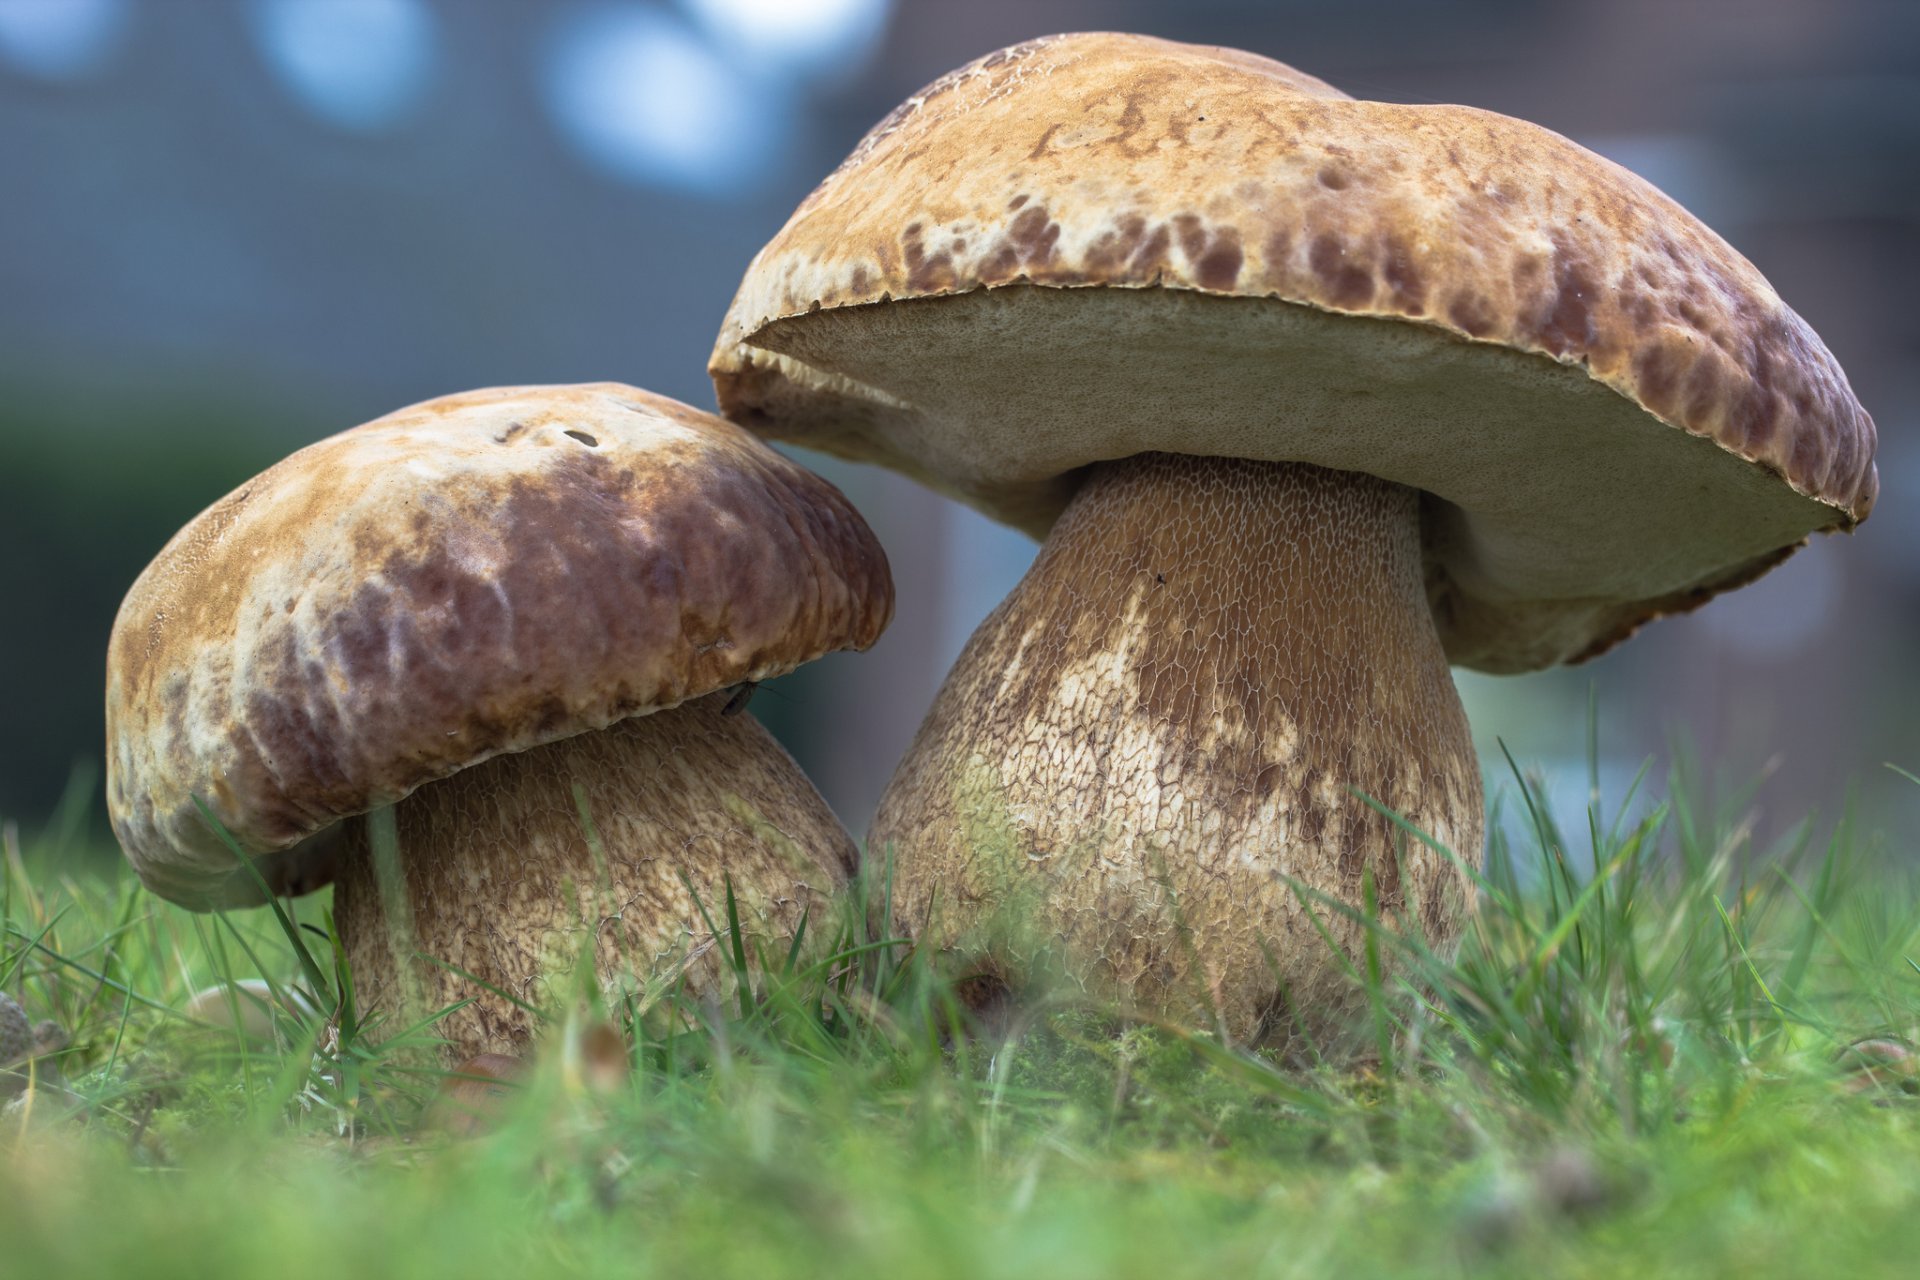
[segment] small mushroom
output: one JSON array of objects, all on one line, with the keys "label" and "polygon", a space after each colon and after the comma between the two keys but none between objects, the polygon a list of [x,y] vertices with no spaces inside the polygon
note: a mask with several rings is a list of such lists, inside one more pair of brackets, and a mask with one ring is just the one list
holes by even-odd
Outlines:
[{"label": "small mushroom", "polygon": [[[480,1054],[458,1065],[442,1080],[423,1117],[421,1126],[457,1137],[475,1137],[496,1127],[503,1117],[514,1092],[525,1085],[535,1069],[534,1061],[512,1055]],[[631,1075],[630,1051],[625,1037],[609,1020],[597,1019],[569,1026],[559,1035],[549,1037],[541,1047],[542,1054],[559,1058],[561,1080],[567,1095],[606,1101],[627,1089]]]},{"label": "small mushroom", "polygon": [[56,1022],[49,1020],[31,1024],[21,1004],[4,993],[0,993],[0,1098],[12,1097],[36,1082],[58,1090],[62,1083],[61,1075],[50,1062],[36,1061],[57,1053],[69,1044],[69,1036]]},{"label": "small mushroom", "polygon": [[[608,982],[679,974],[699,993],[728,980],[706,919],[722,920],[732,891],[749,951],[779,954],[809,913],[818,925],[855,864],[854,845],[792,759],[749,714],[723,714],[732,687],[778,675],[833,649],[868,647],[889,621],[893,594],[884,555],[864,523],[834,488],[727,422],[629,386],[600,385],[482,390],[419,404],[301,450],[201,513],[166,546],[128,592],[110,639],[107,703],[109,809],[120,844],[145,884],[166,899],[204,911],[335,885],[335,913],[363,1012],[437,1010],[472,999],[438,1024],[448,1062],[525,1048],[534,1030],[528,1014],[486,987],[538,1004],[555,976],[586,958]],[[399,865],[382,874],[383,836],[369,828],[390,805]]]},{"label": "small mushroom", "polygon": [[10,996],[0,992],[0,1068],[8,1067],[27,1056],[33,1045],[33,1030],[22,1007]]},{"label": "small mushroom", "polygon": [[1253,1039],[1325,1038],[1346,1023],[1353,995],[1311,915],[1355,958],[1368,886],[1382,916],[1445,954],[1459,939],[1472,894],[1461,868],[1374,808],[1383,805],[1471,865],[1483,852],[1482,782],[1449,664],[1511,674],[1595,656],[1659,615],[1692,609],[1774,567],[1815,531],[1853,529],[1875,502],[1874,429],[1830,352],[1747,261],[1647,183],[1543,128],[1473,108],[1355,101],[1317,79],[1253,54],[1111,33],[1045,37],[995,53],[936,81],[881,122],[754,258],[710,362],[723,412],[769,437],[890,467],[1045,540],[1029,575],[972,636],[885,793],[869,835],[869,857],[893,859],[894,920],[967,968],[1015,980],[1057,966],[1096,995]]},{"label": "small mushroom", "polygon": [[1881,1035],[1855,1040],[1839,1050],[1834,1057],[1835,1066],[1841,1071],[1839,1087],[1846,1092],[1856,1094],[1920,1093],[1920,1056],[1912,1044],[1902,1037]]},{"label": "small mushroom", "polygon": [[529,1071],[525,1061],[515,1056],[489,1053],[478,1055],[456,1065],[441,1083],[423,1119],[423,1126],[459,1139],[483,1134],[498,1124],[515,1090],[521,1086]]},{"label": "small mushroom", "polygon": [[188,1019],[208,1027],[237,1031],[246,1040],[263,1043],[273,1042],[276,1034],[276,1013],[302,1019],[317,1019],[318,1011],[304,994],[290,986],[282,985],[276,997],[274,985],[257,978],[215,984],[195,992],[182,1007],[181,1012]]}]

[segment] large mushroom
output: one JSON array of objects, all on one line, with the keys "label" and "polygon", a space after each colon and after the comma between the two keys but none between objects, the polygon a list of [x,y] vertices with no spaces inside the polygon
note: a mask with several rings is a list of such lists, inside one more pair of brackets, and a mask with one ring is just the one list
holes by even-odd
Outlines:
[{"label": "large mushroom", "polygon": [[[117,837],[142,880],[159,895],[197,910],[246,905],[336,882],[335,913],[363,1005],[389,1011],[475,1001],[440,1024],[447,1061],[523,1049],[533,1029],[523,1012],[453,971],[538,1004],[547,981],[585,957],[604,977],[671,978],[683,964],[693,989],[717,990],[724,968],[700,907],[722,923],[730,885],[750,947],[784,948],[807,912],[825,934],[825,913],[855,864],[854,845],[795,763],[728,691],[787,671],[830,650],[870,646],[891,617],[892,587],[884,555],[865,523],[834,488],[724,421],[629,386],[601,385],[482,390],[418,404],[301,450],[200,514],[165,547],[125,597],[110,641],[107,688],[108,802]],[[401,869],[382,885],[367,813],[392,809]]]},{"label": "large mushroom", "polygon": [[892,858],[895,920],[986,976],[1015,981],[1060,968],[1098,995],[1220,1027],[1238,1039],[1333,1036],[1342,1020],[1342,971],[1307,916],[1313,909],[1351,952],[1360,927],[1315,894],[1361,909],[1369,878],[1381,913],[1444,951],[1457,940],[1471,894],[1460,869],[1361,799],[1383,804],[1470,863],[1482,854],[1482,784],[1448,664],[1515,673],[1598,655],[1657,615],[1690,609],[1776,565],[1813,531],[1853,528],[1873,505],[1875,432],[1832,356],[1751,265],[1688,213],[1637,177],[1540,127],[1472,108],[1365,103],[1264,57],[1125,34],[1046,37],[993,54],[935,82],[883,120],[755,258],[728,315],[711,363],[723,413],[767,436],[891,467],[1046,541],[1030,573],[973,635],[881,801],[867,856]]}]

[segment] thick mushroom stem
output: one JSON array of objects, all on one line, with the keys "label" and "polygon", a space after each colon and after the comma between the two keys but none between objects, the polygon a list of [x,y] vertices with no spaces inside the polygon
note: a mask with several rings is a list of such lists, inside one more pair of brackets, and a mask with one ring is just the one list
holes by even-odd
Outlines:
[{"label": "thick mushroom stem", "polygon": [[1339,1039],[1354,997],[1302,903],[1308,903],[1351,957],[1362,929],[1312,896],[1314,890],[1358,909],[1370,873],[1380,913],[1444,953],[1457,942],[1470,894],[1458,868],[1352,794],[1364,791],[1470,862],[1481,855],[1482,792],[1469,729],[1429,612],[1423,581],[1417,491],[1370,477],[1297,464],[1147,454],[1095,466],[1020,585],[975,631],[883,797],[869,840],[869,858],[892,857],[896,922],[970,971],[1018,984],[1061,973],[1101,1000],[1213,1026],[1244,1042],[1305,1037],[1326,1049]]},{"label": "thick mushroom stem", "polygon": [[576,964],[590,961],[609,992],[670,982],[684,964],[689,991],[719,995],[727,982],[730,939],[713,937],[687,884],[723,932],[730,881],[748,954],[784,957],[804,914],[809,936],[833,934],[835,902],[856,862],[850,837],[790,756],[749,714],[728,714],[725,691],[667,710],[488,761],[421,789],[394,807],[404,910],[383,894],[365,819],[352,822],[352,850],[336,885],[335,908],[361,1007],[385,1011],[389,1031],[472,996],[473,1002],[434,1024],[449,1065],[483,1053],[525,1053],[537,1029],[529,1014],[450,970],[456,969],[538,1007],[564,1002]]}]

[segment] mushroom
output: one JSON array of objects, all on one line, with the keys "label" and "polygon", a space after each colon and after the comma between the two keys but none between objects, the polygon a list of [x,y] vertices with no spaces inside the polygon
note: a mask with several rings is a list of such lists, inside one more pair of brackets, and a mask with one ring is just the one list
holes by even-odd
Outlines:
[{"label": "mushroom", "polygon": [[69,1038],[63,1028],[51,1020],[31,1023],[21,1005],[10,996],[0,991],[0,1098],[9,1098],[29,1088],[36,1079],[57,1089],[61,1084],[60,1074],[50,1063],[38,1064],[37,1060],[59,1052],[67,1046]]},{"label": "mushroom", "polygon": [[[731,688],[784,673],[832,649],[869,647],[891,617],[892,589],[883,551],[838,491],[727,422],[629,386],[600,385],[479,390],[419,404],[302,449],[215,504],[180,531],[129,590],[110,638],[107,691],[108,803],[116,835],[142,881],[165,899],[206,911],[335,885],[334,914],[363,1009],[430,1011],[473,999],[439,1023],[447,1062],[523,1048],[533,1035],[528,1015],[484,986],[538,1004],[550,980],[587,958],[606,980],[685,977],[693,992],[716,992],[726,970],[709,928],[733,893],[748,949],[785,947],[809,912],[817,925],[856,862],[852,841],[790,757],[748,714],[727,714]],[[389,807],[401,866],[383,878],[373,818]]]},{"label": "mushroom", "polygon": [[263,979],[249,978],[226,983],[217,983],[198,990],[182,1006],[181,1013],[187,1019],[206,1028],[218,1028],[234,1034],[241,1040],[269,1043],[274,1041],[284,1018],[307,1023],[319,1018],[320,1012],[306,995],[291,985],[281,986],[277,996],[274,985]]},{"label": "mushroom", "polygon": [[458,1064],[441,1082],[422,1117],[422,1128],[443,1132],[454,1138],[477,1137],[498,1125],[516,1090],[521,1087],[531,1068],[524,1058],[501,1054],[481,1054]]},{"label": "mushroom", "polygon": [[11,1066],[15,1062],[27,1058],[34,1045],[33,1029],[22,1007],[11,997],[0,991],[0,1068]]},{"label": "mushroom", "polygon": [[[1366,103],[1261,56],[1125,34],[1049,36],[995,53],[935,82],[880,122],[751,263],[710,363],[724,414],[767,436],[893,468],[1045,541],[1027,578],[976,630],[881,800],[867,856],[893,858],[894,919],[977,976],[1017,982],[1061,970],[1099,997],[1217,1026],[1239,1040],[1336,1037],[1353,996],[1314,919],[1354,957],[1367,904],[1444,955],[1462,932],[1485,821],[1477,762],[1448,664],[1515,673],[1599,655],[1643,624],[1757,578],[1817,530],[1850,530],[1874,503],[1874,429],[1831,354],[1746,260],[1649,184],[1541,127],[1471,108]],[[1396,812],[1460,861],[1407,834],[1374,805]]]},{"label": "mushroom", "polygon": [[1842,1073],[1838,1084],[1843,1091],[1853,1094],[1887,1092],[1920,1093],[1920,1055],[1905,1037],[1882,1035],[1856,1040],[1842,1047],[1834,1056],[1833,1061]]}]

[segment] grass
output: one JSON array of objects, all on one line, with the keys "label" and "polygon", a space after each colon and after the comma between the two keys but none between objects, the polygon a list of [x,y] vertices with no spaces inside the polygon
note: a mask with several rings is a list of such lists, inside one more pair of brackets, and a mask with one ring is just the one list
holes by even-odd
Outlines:
[{"label": "grass", "polygon": [[260,975],[339,1007],[344,993],[320,906],[199,918],[162,905],[118,877],[60,874],[75,825],[56,820],[35,849],[10,833],[0,891],[0,988],[70,1030],[72,1046],[52,1061],[68,1084],[0,1117],[0,1276],[681,1275],[1409,1276],[1908,1275],[1920,1250],[1920,1102],[1911,1076],[1848,1046],[1868,1037],[1912,1038],[1920,1016],[1920,895],[1844,822],[1769,850],[1753,850],[1736,804],[1707,813],[1681,778],[1657,808],[1594,805],[1564,828],[1523,781],[1492,843],[1478,917],[1458,958],[1443,960],[1381,922],[1352,966],[1375,1032],[1363,1063],[1286,1066],[1216,1039],[1064,1003],[1024,1015],[1004,1040],[971,1035],[949,992],[900,948],[843,923],[838,955],[815,965],[771,956],[754,997],[718,1009],[665,992],[654,1003],[550,1010],[550,1051],[482,1137],[458,1142],[418,1121],[446,1082],[347,1017],[279,1020],[277,1047],[185,1023],[174,1010],[215,978]]}]

